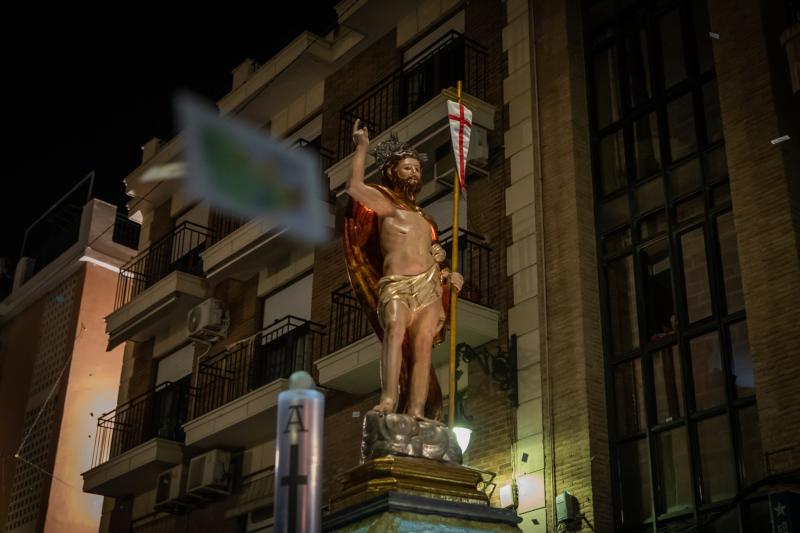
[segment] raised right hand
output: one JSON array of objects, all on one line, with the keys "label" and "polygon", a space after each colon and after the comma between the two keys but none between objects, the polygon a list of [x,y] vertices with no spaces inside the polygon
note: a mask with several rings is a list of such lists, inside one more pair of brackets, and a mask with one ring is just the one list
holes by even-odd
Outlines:
[{"label": "raised right hand", "polygon": [[364,128],[360,128],[360,119],[357,118],[354,124],[353,129],[352,136],[353,140],[357,147],[368,147],[369,143],[369,139],[368,130],[366,126]]}]

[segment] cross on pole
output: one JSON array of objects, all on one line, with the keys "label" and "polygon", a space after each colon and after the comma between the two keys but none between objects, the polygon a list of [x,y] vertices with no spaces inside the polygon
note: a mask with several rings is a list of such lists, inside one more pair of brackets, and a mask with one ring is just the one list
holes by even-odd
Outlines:
[{"label": "cross on pole", "polygon": [[289,486],[289,499],[287,529],[289,533],[297,533],[297,493],[299,486],[308,484],[308,476],[298,476],[299,448],[298,444],[292,444],[290,450],[290,468],[288,476],[284,476],[281,480],[281,486]]}]

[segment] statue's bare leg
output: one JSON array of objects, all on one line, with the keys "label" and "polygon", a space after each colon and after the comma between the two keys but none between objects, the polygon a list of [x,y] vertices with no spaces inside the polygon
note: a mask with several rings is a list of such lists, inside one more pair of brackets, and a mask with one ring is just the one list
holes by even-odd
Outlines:
[{"label": "statue's bare leg", "polygon": [[441,327],[444,314],[441,303],[437,301],[432,304],[420,309],[414,317],[409,331],[411,344],[413,352],[413,362],[410,375],[409,400],[408,414],[418,419],[423,419],[425,414],[425,406],[428,394],[431,364],[431,355],[433,340]]},{"label": "statue's bare leg", "polygon": [[384,318],[385,328],[382,348],[381,369],[381,382],[382,388],[380,402],[373,409],[381,413],[392,413],[395,409],[399,394],[399,378],[402,359],[402,346],[404,338],[412,313],[404,302],[397,300],[391,300],[384,309]]}]

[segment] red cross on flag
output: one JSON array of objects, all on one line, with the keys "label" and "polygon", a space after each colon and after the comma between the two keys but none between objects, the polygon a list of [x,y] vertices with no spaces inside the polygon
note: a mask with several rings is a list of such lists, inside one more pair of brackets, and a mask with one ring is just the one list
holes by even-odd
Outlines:
[{"label": "red cross on flag", "polygon": [[472,112],[468,109],[460,102],[448,100],[448,114],[451,136],[456,164],[462,191],[465,189],[465,172],[472,122]]}]

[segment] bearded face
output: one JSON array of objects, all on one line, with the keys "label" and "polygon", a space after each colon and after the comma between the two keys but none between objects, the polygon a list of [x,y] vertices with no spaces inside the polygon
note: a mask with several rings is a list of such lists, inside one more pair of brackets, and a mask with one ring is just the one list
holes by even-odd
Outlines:
[{"label": "bearded face", "polygon": [[393,165],[387,169],[386,174],[390,187],[396,192],[412,200],[420,190],[422,186],[421,166],[420,161],[412,157],[406,157],[400,159]]}]

